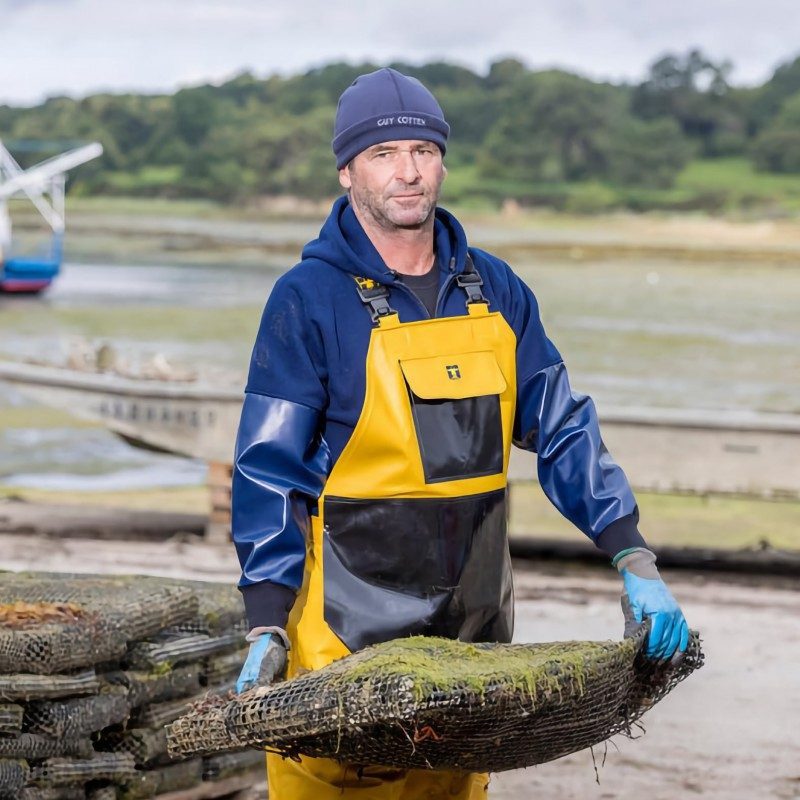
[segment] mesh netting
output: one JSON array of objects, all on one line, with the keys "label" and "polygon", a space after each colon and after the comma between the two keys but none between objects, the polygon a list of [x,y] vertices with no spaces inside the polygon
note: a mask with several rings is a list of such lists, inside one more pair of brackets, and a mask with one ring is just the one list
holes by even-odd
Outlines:
[{"label": "mesh netting", "polygon": [[[72,619],[49,619],[44,629],[25,646],[34,650],[37,665],[45,663],[36,653],[36,646],[58,652],[63,628],[94,618],[93,625],[99,626],[109,638],[108,649],[114,650],[111,657],[100,644],[93,658],[82,661],[83,665],[99,663],[125,651],[118,648],[126,642],[147,638],[168,627],[198,617],[199,600],[192,588],[185,583],[133,576],[62,575],[43,573],[5,574],[0,590],[0,609],[16,604],[72,606],[75,610]],[[40,671],[28,664],[15,661],[23,655],[12,649],[3,650],[3,642],[10,648],[18,640],[20,631],[0,626],[0,667],[0,671]],[[81,647],[81,659],[94,652]],[[51,666],[49,671],[58,671],[62,666]],[[31,634],[38,634],[37,627],[31,629]]]},{"label": "mesh netting", "polygon": [[188,711],[190,707],[206,698],[209,691],[219,694],[225,694],[234,688],[234,683],[215,685],[207,690],[193,696],[184,698],[146,705],[135,711],[132,716],[130,724],[136,727],[161,728],[177,719]]},{"label": "mesh netting", "polygon": [[23,789],[15,800],[86,800],[87,795],[82,787],[27,787]]},{"label": "mesh netting", "polygon": [[203,779],[213,781],[219,780],[258,768],[264,768],[264,753],[256,750],[249,750],[236,753],[226,753],[214,756],[204,757],[203,762]]},{"label": "mesh netting", "polygon": [[641,652],[646,633],[643,627],[638,634],[621,642],[562,642],[529,645],[469,644],[444,639],[413,637],[372,646],[321,669],[272,686],[259,688],[227,700],[210,697],[168,728],[169,753],[182,756],[253,747],[271,750],[292,758],[300,755],[334,758],[352,763],[414,768],[459,769],[471,771],[499,771],[542,763],[598,743],[617,733],[630,733],[630,725],[680,681],[703,664],[698,635],[693,634],[687,654],[678,666],[662,666],[646,660]]},{"label": "mesh netting", "polygon": [[208,671],[238,674],[247,652],[239,649],[246,626],[241,594],[230,585],[145,577],[4,573],[0,587],[0,799],[20,800],[146,798],[198,786],[203,780],[203,759],[197,758],[166,766],[166,724],[186,712],[190,700],[206,697],[209,691],[229,691],[230,683],[220,687]]},{"label": "mesh netting", "polygon": [[32,760],[58,756],[74,756],[80,758],[86,758],[91,756],[93,752],[92,743],[88,738],[66,738],[54,739],[31,733],[23,733],[15,737],[0,737],[0,758],[21,758]]},{"label": "mesh netting", "polygon": [[201,695],[197,695],[187,698],[146,705],[136,711],[131,719],[131,723],[138,727],[157,728],[163,727],[186,713],[190,705],[197,702],[205,696],[205,691]]},{"label": "mesh netting", "polygon": [[61,701],[36,701],[29,703],[25,709],[24,722],[26,730],[47,735],[56,738],[73,738],[99,731],[113,724],[125,721],[129,717],[130,709],[126,688],[118,686],[105,686],[98,695]]},{"label": "mesh netting", "polygon": [[160,776],[156,771],[150,770],[137,770],[136,776],[126,781],[118,790],[118,800],[143,800],[146,798],[152,798],[159,792]]},{"label": "mesh netting", "polygon": [[25,761],[17,760],[0,759],[0,798],[17,798],[20,792],[25,785],[27,781],[29,773],[28,766]]},{"label": "mesh netting", "polygon": [[247,657],[248,649],[244,648],[234,652],[210,658],[204,660],[201,678],[205,685],[219,684],[235,680],[239,674]]},{"label": "mesh netting", "polygon": [[235,632],[212,637],[204,634],[184,634],[180,636],[163,635],[154,640],[139,642],[131,646],[125,660],[131,667],[139,669],[149,669],[156,668],[165,664],[172,665],[194,661],[210,655],[224,652],[240,646],[242,639],[241,633]]},{"label": "mesh netting", "polygon": [[50,674],[87,666],[122,655],[125,651],[125,639],[115,621],[74,603],[30,602],[14,601],[0,604],[0,672],[25,672],[43,674]]},{"label": "mesh netting", "polygon": [[135,779],[121,787],[118,792],[118,800],[141,800],[193,787],[199,784],[203,780],[202,759],[193,759],[172,765],[150,769],[138,771]]},{"label": "mesh netting", "polygon": [[135,670],[115,671],[104,674],[102,678],[110,684],[123,686],[127,689],[129,705],[133,708],[149,703],[163,701],[192,695],[200,692],[200,668],[198,664],[189,664],[172,669],[166,669],[150,672]]},{"label": "mesh netting", "polygon": [[158,790],[159,794],[187,789],[201,782],[203,778],[202,773],[202,759],[197,758],[155,770],[159,778]]},{"label": "mesh netting", "polygon": [[87,800],[117,800],[117,794],[116,789],[112,786],[106,786],[104,787],[100,787],[89,790],[86,795]]},{"label": "mesh netting", "polygon": [[195,616],[167,629],[166,633],[198,633],[214,636],[233,632],[246,633],[248,629],[243,601],[240,593],[232,588],[230,584],[198,581],[180,581],[181,585],[190,587],[198,599],[198,609]]},{"label": "mesh netting", "polygon": [[29,700],[55,698],[91,694],[99,691],[100,685],[93,669],[80,672],[62,675],[14,674],[0,674],[0,699],[9,700]]},{"label": "mesh netting", "polygon": [[15,704],[0,704],[0,735],[14,735],[20,732],[22,724],[24,709],[22,706]]},{"label": "mesh netting", "polygon": [[117,752],[127,752],[134,756],[137,766],[147,764],[167,752],[165,729],[133,728],[120,732],[107,732],[98,746],[104,751]]},{"label": "mesh netting", "polygon": [[60,758],[47,759],[31,769],[30,784],[44,786],[61,786],[75,784],[83,784],[93,780],[103,780],[123,782],[134,779],[136,772],[133,756],[127,753],[99,753],[88,759],[76,760]]}]

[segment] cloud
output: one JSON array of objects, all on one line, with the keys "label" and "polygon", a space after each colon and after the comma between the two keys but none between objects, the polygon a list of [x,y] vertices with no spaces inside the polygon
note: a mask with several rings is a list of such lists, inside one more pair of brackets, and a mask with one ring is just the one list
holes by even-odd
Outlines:
[{"label": "cloud", "polygon": [[776,63],[794,57],[800,48],[796,27],[785,22],[796,17],[795,0],[739,0],[674,0],[668,5],[659,0],[543,0],[530,4],[515,0],[467,0],[433,3],[428,0],[352,0],[347,5],[326,0],[226,0],[134,0],[0,0],[0,47],[4,68],[0,72],[0,102],[33,103],[50,94],[82,95],[101,90],[172,91],[177,86],[224,79],[246,69],[261,75],[276,73],[289,74],[337,60],[378,62],[449,60],[483,71],[492,61],[512,54],[533,67],[561,66],[601,79],[636,80],[644,75],[648,65],[665,51],[683,52],[696,45],[717,60],[730,58],[737,67],[732,77],[740,83],[766,80]]}]

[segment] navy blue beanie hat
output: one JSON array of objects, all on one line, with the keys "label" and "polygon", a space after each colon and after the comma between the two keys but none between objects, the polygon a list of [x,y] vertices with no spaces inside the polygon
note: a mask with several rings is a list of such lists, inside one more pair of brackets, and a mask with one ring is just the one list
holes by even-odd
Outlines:
[{"label": "navy blue beanie hat", "polygon": [[379,142],[417,139],[436,143],[444,154],[449,130],[441,108],[431,92],[419,81],[390,68],[385,68],[360,76],[342,93],[338,103],[332,145],[338,169],[344,168],[358,153]]}]

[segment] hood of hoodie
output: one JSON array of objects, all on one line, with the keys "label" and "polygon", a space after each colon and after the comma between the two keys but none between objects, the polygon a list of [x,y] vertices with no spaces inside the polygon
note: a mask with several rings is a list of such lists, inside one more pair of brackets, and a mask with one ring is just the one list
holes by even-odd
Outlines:
[{"label": "hood of hoodie", "polygon": [[[318,238],[308,243],[302,251],[302,259],[317,259],[332,265],[350,274],[375,280],[384,284],[391,284],[397,279],[391,267],[385,263],[357,219],[347,196],[343,196],[336,200],[329,216],[321,229]],[[452,264],[453,272],[461,272],[464,268],[467,251],[467,240],[463,229],[454,216],[438,206],[435,212],[434,239],[440,270],[448,270]]]}]

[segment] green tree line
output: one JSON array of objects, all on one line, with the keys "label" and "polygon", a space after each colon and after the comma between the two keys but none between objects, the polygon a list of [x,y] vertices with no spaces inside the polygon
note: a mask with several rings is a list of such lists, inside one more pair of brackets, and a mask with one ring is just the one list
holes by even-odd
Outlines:
[{"label": "green tree line", "polygon": [[[437,95],[453,131],[446,161],[451,173],[448,189],[454,199],[477,198],[498,202],[511,196],[523,203],[558,205],[570,186],[589,186],[598,196],[621,186],[629,200],[673,187],[677,177],[693,159],[745,159],[760,172],[800,174],[800,57],[778,67],[761,87],[737,87],[730,84],[731,63],[715,63],[698,50],[658,58],[640,84],[605,84],[561,70],[533,71],[514,58],[495,62],[484,75],[443,61],[419,66],[400,63],[391,65],[422,80]],[[39,159],[31,144],[42,140],[100,140],[106,149],[102,158],[77,170],[70,189],[76,193],[208,198],[240,202],[256,196],[285,194],[316,199],[339,192],[330,144],[337,98],[358,74],[378,68],[373,64],[334,63],[296,76],[259,78],[245,72],[225,83],[183,89],[171,95],[98,94],[79,99],[55,96],[32,108],[0,106],[0,135],[25,163]]]}]

